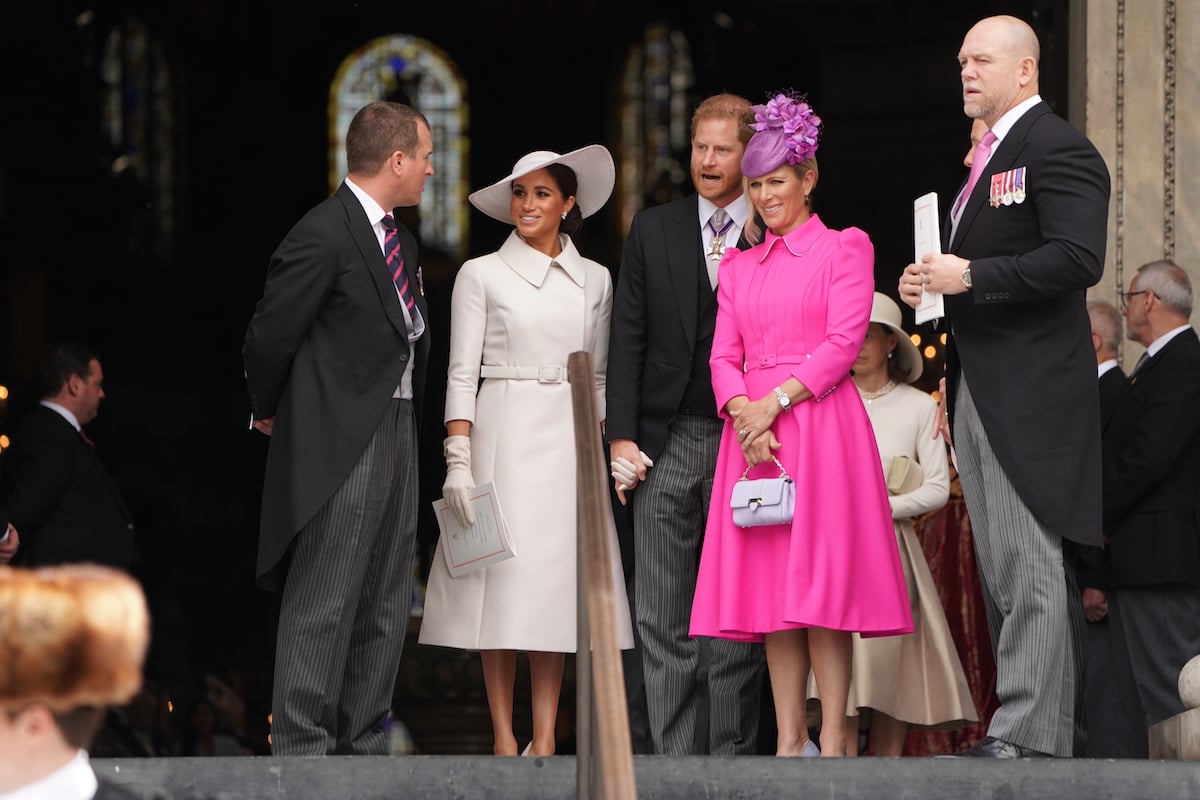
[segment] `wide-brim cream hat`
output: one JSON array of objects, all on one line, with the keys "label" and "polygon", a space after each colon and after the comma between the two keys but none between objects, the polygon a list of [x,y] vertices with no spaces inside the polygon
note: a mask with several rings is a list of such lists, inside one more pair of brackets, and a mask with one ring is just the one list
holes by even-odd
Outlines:
[{"label": "wide-brim cream hat", "polygon": [[883,293],[875,292],[870,318],[870,322],[881,324],[897,334],[898,341],[894,356],[898,373],[905,382],[912,383],[920,377],[923,371],[923,361],[915,344],[901,326],[902,318],[900,309],[896,302]]},{"label": "wide-brim cream hat", "polygon": [[469,201],[483,213],[501,222],[512,223],[511,204],[512,193],[511,181],[552,164],[562,164],[574,170],[578,184],[576,202],[583,217],[588,217],[597,212],[611,196],[615,183],[615,166],[612,156],[603,145],[593,144],[562,154],[550,151],[534,151],[520,158],[513,167],[510,174],[492,184],[469,195]]}]

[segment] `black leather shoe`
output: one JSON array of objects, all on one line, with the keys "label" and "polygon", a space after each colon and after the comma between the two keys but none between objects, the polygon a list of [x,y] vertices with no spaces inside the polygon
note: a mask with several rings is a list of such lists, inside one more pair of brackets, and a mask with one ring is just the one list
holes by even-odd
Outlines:
[{"label": "black leather shoe", "polygon": [[984,739],[977,745],[967,750],[944,757],[961,758],[971,757],[1011,759],[1020,758],[1046,758],[1051,757],[1049,754],[1020,746],[991,736]]}]

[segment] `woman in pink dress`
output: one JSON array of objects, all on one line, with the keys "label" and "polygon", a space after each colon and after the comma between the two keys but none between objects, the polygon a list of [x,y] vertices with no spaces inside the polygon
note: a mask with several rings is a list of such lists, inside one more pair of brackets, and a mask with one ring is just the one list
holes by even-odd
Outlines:
[{"label": "woman in pink dress", "polygon": [[[838,231],[827,228],[811,210],[811,194],[817,182],[816,153],[820,121],[806,102],[781,94],[756,109],[755,131],[741,161],[750,199],[768,228],[763,242],[744,252],[728,249],[719,269],[717,321],[710,362],[718,408],[727,420],[721,444],[692,613],[691,635],[764,642],[778,726],[777,755],[818,755],[806,725],[806,681],[811,668],[822,697],[835,708],[845,707],[851,671],[851,632],[870,637],[912,632],[912,619],[875,438],[861,398],[848,375],[867,332],[874,291],[873,248],[866,234],[855,228]],[[790,524],[741,528],[733,523],[729,500],[736,480],[777,476],[773,455],[796,483],[795,514]],[[820,733],[820,756],[844,756],[849,739],[843,714],[825,716]]]}]

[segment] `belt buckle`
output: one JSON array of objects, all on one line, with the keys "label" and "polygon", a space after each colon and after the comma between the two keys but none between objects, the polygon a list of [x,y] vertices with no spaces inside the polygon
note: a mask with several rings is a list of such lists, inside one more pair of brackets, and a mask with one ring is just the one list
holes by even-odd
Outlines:
[{"label": "belt buckle", "polygon": [[539,367],[538,382],[544,384],[553,384],[562,382],[562,367],[559,365],[543,365]]}]

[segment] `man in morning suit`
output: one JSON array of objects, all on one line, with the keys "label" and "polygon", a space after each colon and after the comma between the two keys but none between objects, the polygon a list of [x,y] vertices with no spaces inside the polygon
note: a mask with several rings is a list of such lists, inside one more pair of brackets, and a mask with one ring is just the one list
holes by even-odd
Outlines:
[{"label": "man in morning suit", "polygon": [[1146,356],[1133,371],[1104,431],[1103,528],[1109,544],[1109,608],[1118,652],[1127,654],[1146,729],[1185,710],[1178,691],[1178,676],[1185,662],[1200,653],[1200,370],[1200,340],[1189,322],[1193,304],[1192,288],[1186,272],[1171,261],[1156,261],[1140,267],[1124,296],[1127,336],[1146,347]]},{"label": "man in morning suit", "polygon": [[970,518],[997,667],[997,693],[1000,704],[989,725],[987,738],[963,755],[991,757],[1069,756],[1082,748],[1080,667],[1084,626],[1081,602],[1063,546],[1064,540],[1097,546],[1101,542],[1099,406],[1084,293],[1102,277],[1110,183],[1106,165],[1089,140],[1050,110],[1038,95],[1038,43],[1034,31],[1023,21],[1002,15],[981,20],[965,36],[959,55],[965,114],[989,127],[974,155],[970,178],[952,205],[943,230],[943,251],[907,267],[899,282],[900,296],[915,309],[924,289],[943,294],[948,325],[947,382],[950,418],[958,468]]},{"label": "man in morning suit", "polygon": [[34,379],[41,401],[25,415],[14,434],[12,448],[4,455],[6,505],[11,525],[20,533],[19,546],[12,559],[13,565],[34,566],[88,562],[129,570],[141,562],[132,518],[114,480],[98,456],[83,428],[97,416],[99,405],[104,398],[102,365],[93,350],[78,343],[64,342],[51,345],[41,356]]},{"label": "man in morning suit", "polygon": [[[756,753],[763,665],[762,645],[715,639],[702,642],[687,635],[722,425],[711,384],[709,357],[715,324],[717,267],[724,246],[736,243],[753,212],[742,190],[740,163],[754,118],[748,100],[724,93],[707,99],[693,112],[690,172],[697,194],[637,213],[626,241],[614,298],[607,378],[607,431],[616,490],[623,504],[629,494],[635,553],[633,608],[640,638],[651,736],[656,754],[674,755],[694,753],[747,754]],[[702,647],[707,649],[708,738],[703,740],[704,719],[698,719]]]},{"label": "man in morning suit", "polygon": [[412,108],[392,102],[373,102],[358,111],[345,134],[348,175],[334,195],[308,212],[285,237],[272,256],[262,297],[248,326],[243,353],[255,428],[271,437],[264,481],[258,561],[258,584],[282,593],[274,677],[272,747],[274,755],[386,754],[382,724],[388,714],[411,605],[412,564],[418,513],[417,432],[429,345],[426,304],[419,290],[416,239],[391,216],[395,207],[416,206],[432,169],[432,140],[427,120]]}]

